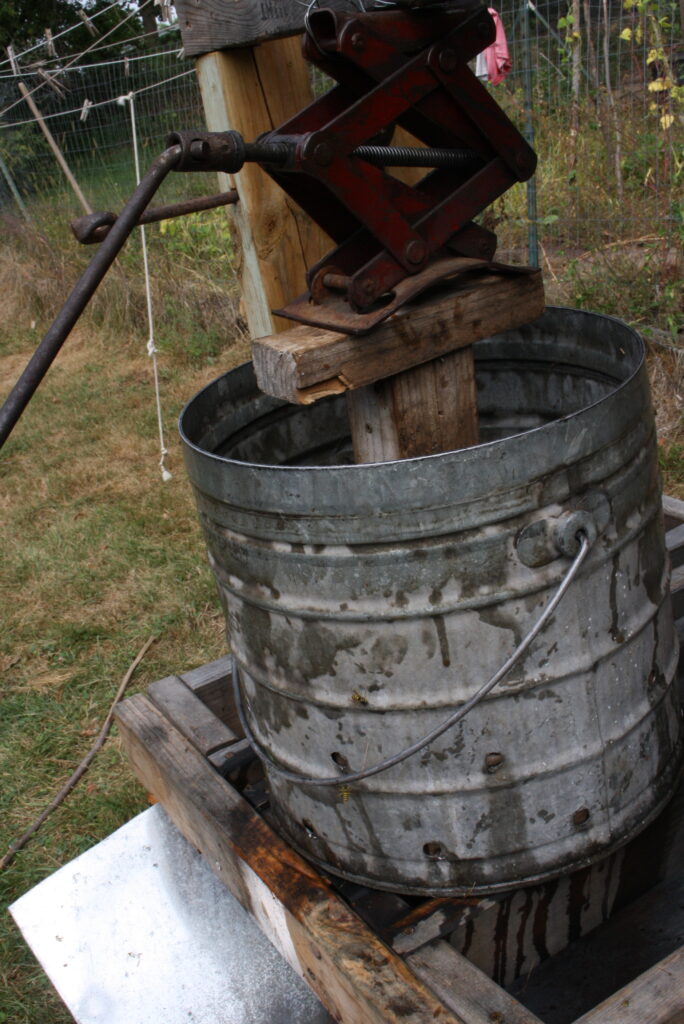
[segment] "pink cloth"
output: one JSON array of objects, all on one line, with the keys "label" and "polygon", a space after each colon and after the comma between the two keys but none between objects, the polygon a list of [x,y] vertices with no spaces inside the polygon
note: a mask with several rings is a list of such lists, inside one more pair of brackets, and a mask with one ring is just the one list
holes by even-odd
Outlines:
[{"label": "pink cloth", "polygon": [[493,85],[500,84],[511,70],[511,60],[509,54],[505,32],[500,18],[496,10],[492,8],[487,8],[496,25],[496,37],[494,43],[485,49],[484,54],[486,60],[488,81]]}]

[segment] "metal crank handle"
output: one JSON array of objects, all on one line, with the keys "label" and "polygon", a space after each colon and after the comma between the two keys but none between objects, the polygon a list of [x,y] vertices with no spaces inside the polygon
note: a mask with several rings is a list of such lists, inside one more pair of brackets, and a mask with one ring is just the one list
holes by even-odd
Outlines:
[{"label": "metal crank handle", "polygon": [[71,292],[65,303],[0,409],[0,448],[3,446],[56,356],[102,280],[164,179],[181,157],[181,146],[173,145],[165,150],[152,164],[110,230]]},{"label": "metal crank handle", "polygon": [[233,658],[233,687],[236,706],[246,738],[257,753],[279,777],[300,785],[338,786],[356,782],[381,773],[413,756],[463,719],[510,671],[526,651],[539,633],[545,628],[579,571],[594,542],[596,534],[591,538],[580,528],[575,537],[578,548],[571,564],[551,600],[523,639],[497,672],[449,717],[430,732],[404,749],[384,760],[364,769],[334,777],[318,777],[308,776],[286,769],[277,763],[256,738],[246,718],[237,661]]}]

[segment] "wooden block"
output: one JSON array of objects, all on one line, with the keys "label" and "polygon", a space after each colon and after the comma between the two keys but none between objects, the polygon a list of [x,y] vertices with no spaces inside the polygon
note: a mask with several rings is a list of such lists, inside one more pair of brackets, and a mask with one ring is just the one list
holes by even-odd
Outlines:
[{"label": "wooden block", "polygon": [[347,1024],[480,1024],[481,1018],[450,1013],[428,987],[336,896],[327,882],[275,834],[240,795],[190,746],[181,734],[143,694],[137,694],[118,705],[116,715],[124,748],[139,779],[159,800],[182,834],[200,851],[222,882],[230,889],[289,963],[308,983],[337,1021]]},{"label": "wooden block", "polygon": [[448,291],[432,299],[403,308],[368,335],[355,337],[301,324],[275,336],[259,338],[253,345],[253,359],[258,385],[267,394],[298,404],[309,404],[325,396],[359,388],[463,348],[484,337],[525,324],[540,315],[544,308],[543,284],[540,273],[509,275],[488,273],[466,277]]},{"label": "wooden block", "polygon": [[454,450],[474,445],[479,441],[474,364],[472,345],[462,350],[454,352],[371,385],[349,392],[347,397],[355,459],[357,463],[381,462]]}]

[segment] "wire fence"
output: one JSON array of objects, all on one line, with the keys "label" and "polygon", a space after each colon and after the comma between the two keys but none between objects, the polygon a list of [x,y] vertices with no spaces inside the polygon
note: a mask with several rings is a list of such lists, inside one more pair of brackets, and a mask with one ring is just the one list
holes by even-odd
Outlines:
[{"label": "wire fence", "polygon": [[[681,241],[684,228],[684,53],[679,5],[671,0],[548,0],[500,0],[498,9],[508,40],[512,69],[502,84],[490,88],[539,152],[539,170],[533,181],[508,193],[486,214],[507,249],[525,248],[532,263],[540,251],[590,249],[619,239],[658,236],[671,246]],[[95,40],[85,63],[75,57],[61,60],[42,50],[0,64],[0,207],[9,211],[41,199],[76,205],[36,118],[17,91],[24,81],[56,143],[92,205],[111,204],[113,194],[123,199],[134,183],[130,121],[123,96],[134,93],[142,163],[162,149],[168,129],[201,125],[205,121],[192,63],[183,58],[178,26],[168,25],[152,38],[124,41],[112,57],[112,43],[102,44],[100,61]]]}]

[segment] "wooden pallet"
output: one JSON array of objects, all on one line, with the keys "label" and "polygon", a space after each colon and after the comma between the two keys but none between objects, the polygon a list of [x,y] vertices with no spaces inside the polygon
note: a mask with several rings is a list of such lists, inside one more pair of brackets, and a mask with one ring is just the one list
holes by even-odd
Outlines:
[{"label": "wooden pallet", "polygon": [[[537,1024],[576,1020],[576,1024],[684,1024],[684,916],[671,913],[684,903],[684,875],[680,870],[684,792],[678,793],[661,819],[627,847],[589,869],[560,881],[495,899],[417,899],[371,890],[324,876],[289,847],[269,823],[268,800],[259,764],[242,735],[232,699],[230,656],[195,670],[163,679],[119,705],[117,719],[125,748],[139,780],[161,803],[180,831],[200,852],[289,963],[305,979],[335,1019],[346,1024]],[[667,540],[673,563],[673,595],[680,636],[684,625],[684,503],[665,498]],[[522,970],[510,972],[495,953],[503,925],[521,917],[515,901],[523,897],[535,909],[536,931],[527,946],[522,924],[507,929]],[[549,991],[557,1008],[542,1020],[528,1006],[549,1006]],[[574,890],[581,901],[573,925],[567,922]],[[588,1010],[579,990],[583,988],[599,1001]],[[566,945],[560,956],[551,956],[530,974],[530,968]],[[588,935],[568,946],[568,940],[590,930]],[[608,965],[608,977],[601,976],[600,964]],[[469,946],[469,959],[458,951]]]}]

